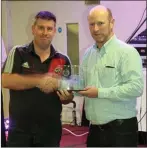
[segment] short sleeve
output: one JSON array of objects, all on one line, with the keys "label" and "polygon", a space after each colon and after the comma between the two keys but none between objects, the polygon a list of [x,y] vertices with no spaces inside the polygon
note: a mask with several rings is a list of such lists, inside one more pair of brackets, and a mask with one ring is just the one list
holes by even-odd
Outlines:
[{"label": "short sleeve", "polygon": [[9,53],[4,66],[2,72],[5,73],[21,73],[21,67],[22,61],[20,53],[18,48],[17,47],[16,45],[15,47],[13,47]]}]

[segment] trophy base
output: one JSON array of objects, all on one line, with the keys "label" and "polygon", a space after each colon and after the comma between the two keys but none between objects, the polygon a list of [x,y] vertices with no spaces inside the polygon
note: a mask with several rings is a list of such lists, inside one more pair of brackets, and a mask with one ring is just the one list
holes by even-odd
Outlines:
[{"label": "trophy base", "polygon": [[85,90],[79,89],[80,90],[74,89],[68,89],[68,91],[73,91],[77,92],[79,91],[83,91]]}]

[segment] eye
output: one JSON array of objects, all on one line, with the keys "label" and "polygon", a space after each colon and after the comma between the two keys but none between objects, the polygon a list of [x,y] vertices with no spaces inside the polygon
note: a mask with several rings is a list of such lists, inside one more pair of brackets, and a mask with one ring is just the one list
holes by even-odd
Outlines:
[{"label": "eye", "polygon": [[103,22],[98,22],[97,25],[100,26],[104,24]]},{"label": "eye", "polygon": [[48,27],[47,29],[48,31],[52,31],[54,29],[52,27]]},{"label": "eye", "polygon": [[90,26],[94,26],[96,24],[94,23],[90,23]]},{"label": "eye", "polygon": [[42,26],[37,27],[41,30],[44,30],[44,27]]}]

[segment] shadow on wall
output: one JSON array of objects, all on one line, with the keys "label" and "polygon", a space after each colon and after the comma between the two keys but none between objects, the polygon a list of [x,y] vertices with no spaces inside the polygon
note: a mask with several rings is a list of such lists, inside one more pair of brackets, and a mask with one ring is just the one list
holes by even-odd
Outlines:
[{"label": "shadow on wall", "polygon": [[28,22],[26,28],[27,40],[26,41],[27,43],[31,42],[33,38],[32,31],[32,26],[35,20],[34,18],[36,14],[36,13],[32,14],[31,14],[28,20]]},{"label": "shadow on wall", "polygon": [[[80,49],[80,53],[79,53],[81,58],[82,56],[83,58],[84,52],[85,54],[86,49],[90,47],[94,41],[93,42],[93,38],[92,38],[89,30],[88,19],[87,20],[89,12],[91,9],[92,8],[97,5],[89,5],[91,6],[87,6],[87,10],[86,8],[82,15],[81,19],[82,25],[81,23],[82,27],[81,25],[82,28],[80,29],[84,30],[81,32],[83,33],[81,37],[80,38],[84,36],[88,43],[84,46],[84,49]],[[80,57],[80,63],[81,61],[82,57],[81,59]]]},{"label": "shadow on wall", "polygon": [[67,53],[70,59],[72,64],[75,65],[79,65],[79,27],[78,23],[70,23],[68,24],[67,25]]}]

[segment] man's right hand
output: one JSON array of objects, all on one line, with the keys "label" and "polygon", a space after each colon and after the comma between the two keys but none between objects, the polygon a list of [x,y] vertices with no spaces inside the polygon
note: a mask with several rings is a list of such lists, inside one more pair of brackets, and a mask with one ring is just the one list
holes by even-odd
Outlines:
[{"label": "man's right hand", "polygon": [[49,93],[54,91],[57,90],[57,89],[59,85],[59,81],[61,81],[57,78],[53,77],[49,75],[46,75],[41,78],[40,79],[39,84],[37,86],[40,90],[46,93]]}]

